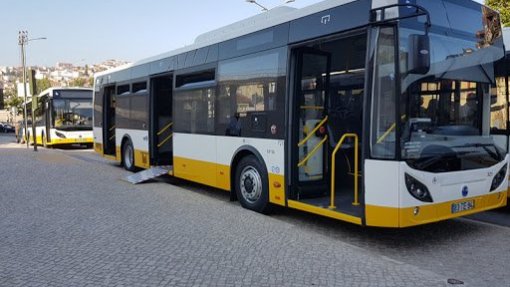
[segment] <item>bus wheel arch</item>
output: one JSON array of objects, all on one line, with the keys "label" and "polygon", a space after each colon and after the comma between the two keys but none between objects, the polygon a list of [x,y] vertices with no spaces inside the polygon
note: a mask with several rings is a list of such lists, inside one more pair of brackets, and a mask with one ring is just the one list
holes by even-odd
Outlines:
[{"label": "bus wheel arch", "polygon": [[[135,152],[133,142],[129,136],[130,135],[126,135],[122,138],[121,145],[121,164],[126,170],[131,171],[136,171],[135,161],[134,158],[134,154]],[[129,153],[131,154],[126,154]]]},{"label": "bus wheel arch", "polygon": [[[231,190],[230,197],[231,201],[239,200],[243,207],[249,209],[266,214],[270,212],[269,193],[269,176],[265,162],[262,157],[254,148],[248,147],[242,147],[236,152],[231,164],[230,179],[231,177]],[[248,193],[245,185],[240,183],[243,180],[247,180],[249,183]]]}]

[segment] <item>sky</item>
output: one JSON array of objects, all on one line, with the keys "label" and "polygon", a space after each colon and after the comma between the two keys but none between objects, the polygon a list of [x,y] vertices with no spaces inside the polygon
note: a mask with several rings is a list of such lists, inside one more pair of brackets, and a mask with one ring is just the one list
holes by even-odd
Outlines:
[{"label": "sky", "polygon": [[[76,65],[95,64],[110,59],[122,60],[132,62],[192,44],[197,35],[255,15],[262,12],[259,7],[243,0],[86,0],[1,0],[3,5],[0,11],[0,66],[19,66],[21,61],[18,40],[18,31],[27,30],[29,38],[47,37],[47,40],[30,41],[27,47],[27,66],[53,66],[58,62],[71,63]],[[319,2],[322,0],[297,0],[286,5],[299,8]],[[271,8],[282,4],[285,0],[258,0],[262,5]]]}]

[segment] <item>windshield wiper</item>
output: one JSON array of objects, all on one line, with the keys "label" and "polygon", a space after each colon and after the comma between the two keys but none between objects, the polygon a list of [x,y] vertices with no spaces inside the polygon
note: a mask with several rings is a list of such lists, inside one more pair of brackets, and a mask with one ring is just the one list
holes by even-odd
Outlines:
[{"label": "windshield wiper", "polygon": [[415,165],[420,169],[424,170],[430,166],[436,163],[445,159],[446,158],[457,158],[458,153],[447,153],[443,154],[440,154],[428,157],[426,157],[416,160]]},{"label": "windshield wiper", "polygon": [[[492,158],[496,160],[500,160],[502,157],[502,156],[499,150],[496,146],[495,144],[491,143],[484,144],[480,143],[474,143],[470,144],[467,144],[456,146],[451,147],[454,148],[464,148],[468,147],[481,148],[489,154]],[[490,149],[489,148],[489,147],[493,147],[494,149],[494,151]]]}]

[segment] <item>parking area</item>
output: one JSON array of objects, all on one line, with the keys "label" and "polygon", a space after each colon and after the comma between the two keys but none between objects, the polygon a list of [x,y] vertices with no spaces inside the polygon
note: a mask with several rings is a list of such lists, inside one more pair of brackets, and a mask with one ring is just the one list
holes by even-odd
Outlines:
[{"label": "parking area", "polygon": [[[510,277],[507,273],[510,262],[510,228],[466,219],[455,220],[403,230],[364,228],[291,210],[277,209],[274,214],[266,216],[243,209],[224,192],[168,178],[134,186],[121,179],[130,173],[90,151],[82,149],[48,150],[42,148],[36,153],[22,145],[14,143],[13,137],[1,135],[0,143],[0,286],[330,286],[448,286],[447,279],[461,280],[467,286],[510,286]],[[498,211],[509,217],[510,210]]]}]

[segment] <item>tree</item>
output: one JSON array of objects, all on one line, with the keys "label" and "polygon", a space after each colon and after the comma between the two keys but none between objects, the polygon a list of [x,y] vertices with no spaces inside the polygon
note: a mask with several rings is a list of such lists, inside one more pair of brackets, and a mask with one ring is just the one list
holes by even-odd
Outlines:
[{"label": "tree", "polygon": [[509,27],[510,27],[510,2],[507,0],[486,0],[486,5],[487,5],[492,8],[499,11],[501,15],[501,21],[504,26]]},{"label": "tree", "polygon": [[17,92],[16,89],[9,89],[5,91],[6,100],[5,102],[5,106],[9,109],[13,107],[15,107],[18,113],[18,114],[22,112],[23,108],[23,100],[22,98],[17,96]]},{"label": "tree", "polygon": [[94,83],[94,77],[89,77],[88,82],[88,87],[93,87]]},{"label": "tree", "polygon": [[87,83],[88,82],[87,79],[83,78],[75,78],[70,81],[69,82],[69,86],[72,87],[85,87],[85,86]]},{"label": "tree", "polygon": [[51,87],[52,86],[50,80],[47,78],[42,78],[44,79],[36,80],[36,86],[37,90],[36,94],[38,94],[47,89]]}]

